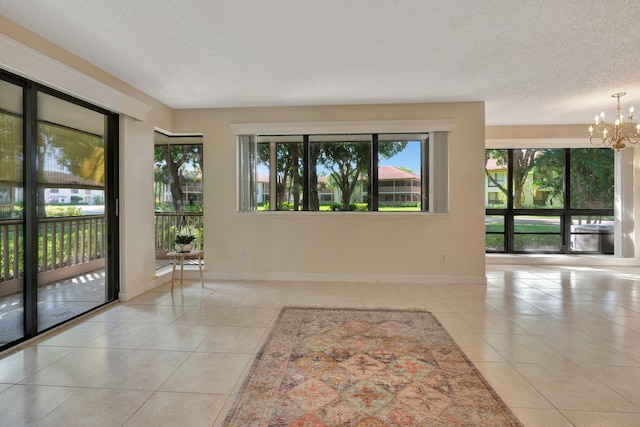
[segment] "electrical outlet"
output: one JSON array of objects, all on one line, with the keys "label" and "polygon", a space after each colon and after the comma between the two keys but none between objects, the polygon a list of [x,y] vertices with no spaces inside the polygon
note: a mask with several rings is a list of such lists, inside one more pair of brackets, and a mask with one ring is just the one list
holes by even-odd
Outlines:
[{"label": "electrical outlet", "polygon": [[447,257],[446,253],[441,253],[440,256],[440,262],[442,263],[446,263],[447,261]]}]

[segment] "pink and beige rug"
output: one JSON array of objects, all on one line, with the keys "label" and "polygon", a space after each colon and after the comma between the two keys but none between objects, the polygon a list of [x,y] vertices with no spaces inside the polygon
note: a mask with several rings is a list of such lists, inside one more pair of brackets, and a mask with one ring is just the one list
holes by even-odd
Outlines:
[{"label": "pink and beige rug", "polygon": [[225,426],[244,427],[255,426],[268,427],[365,427],[396,426],[401,427],[450,426],[522,426],[518,420],[491,388],[431,313],[415,310],[345,309],[284,307],[269,337],[259,353],[238,396],[225,421]]}]

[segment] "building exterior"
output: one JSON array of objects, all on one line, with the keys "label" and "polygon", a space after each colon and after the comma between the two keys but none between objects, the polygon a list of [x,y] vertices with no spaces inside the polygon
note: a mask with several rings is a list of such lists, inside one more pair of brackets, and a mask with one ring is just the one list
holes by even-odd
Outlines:
[{"label": "building exterior", "polygon": [[[381,206],[415,205],[421,202],[421,181],[419,175],[391,166],[382,166],[378,168],[378,186],[379,202]],[[317,187],[320,206],[329,205],[341,202],[340,188],[331,185],[330,175],[318,176]],[[269,202],[269,177],[264,174],[258,174],[257,178],[258,204]],[[360,180],[352,197],[351,203],[364,203],[367,192],[364,186],[364,181]]]}]

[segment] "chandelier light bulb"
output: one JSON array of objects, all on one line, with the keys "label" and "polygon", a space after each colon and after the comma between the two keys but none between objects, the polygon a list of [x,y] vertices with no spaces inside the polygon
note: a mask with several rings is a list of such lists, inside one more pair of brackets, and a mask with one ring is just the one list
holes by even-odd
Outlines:
[{"label": "chandelier light bulb", "polygon": [[[619,151],[623,149],[628,144],[636,144],[640,142],[640,123],[634,123],[634,116],[635,108],[631,105],[629,109],[629,114],[627,118],[624,117],[620,104],[620,98],[627,94],[623,92],[612,94],[611,96],[616,99],[615,121],[613,123],[604,121],[605,111],[595,116],[595,125],[588,126],[589,138],[592,145],[609,147]],[[594,132],[601,137],[596,136],[594,140]],[[635,127],[636,133],[632,132]]]}]

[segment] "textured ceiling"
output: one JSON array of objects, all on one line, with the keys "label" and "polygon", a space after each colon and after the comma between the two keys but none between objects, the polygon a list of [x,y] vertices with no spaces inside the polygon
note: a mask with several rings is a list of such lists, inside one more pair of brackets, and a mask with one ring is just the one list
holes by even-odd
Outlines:
[{"label": "textured ceiling", "polygon": [[348,104],[412,102],[485,101],[487,125],[589,123],[599,110],[612,111],[615,106],[611,93],[626,91],[623,108],[633,103],[640,108],[640,6],[636,0],[608,2],[587,0],[134,0],[88,1],[84,0],[0,0],[0,13],[172,107],[179,108]]}]

